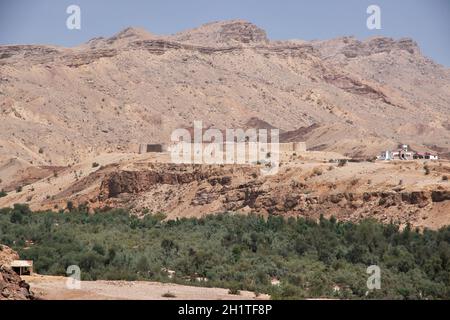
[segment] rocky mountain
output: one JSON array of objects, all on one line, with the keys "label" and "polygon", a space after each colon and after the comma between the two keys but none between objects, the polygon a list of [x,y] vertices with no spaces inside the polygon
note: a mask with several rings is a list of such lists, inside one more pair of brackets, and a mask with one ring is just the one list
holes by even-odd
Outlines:
[{"label": "rocky mountain", "polygon": [[18,254],[10,248],[6,246],[0,244],[0,300],[27,300],[34,299],[34,294],[30,290],[30,286],[24,281],[8,266],[11,261],[19,258]]},{"label": "rocky mountain", "polygon": [[140,142],[167,142],[174,128],[191,127],[194,120],[203,120],[205,127],[231,128],[248,127],[248,123],[279,128],[289,140],[306,140],[308,147],[317,150],[335,151],[350,156],[371,156],[405,142],[420,151],[437,151],[443,155],[450,153],[450,70],[423,56],[414,40],[377,37],[362,41],[349,37],[320,41],[271,41],[265,31],[246,21],[236,20],[210,23],[195,29],[168,36],[154,35],[142,29],[129,28],[110,38],[97,38],[75,48],[66,48],[42,45],[0,45],[0,166],[10,162],[13,157],[17,163],[32,163],[36,165],[66,165],[80,162],[101,153],[136,151]]}]

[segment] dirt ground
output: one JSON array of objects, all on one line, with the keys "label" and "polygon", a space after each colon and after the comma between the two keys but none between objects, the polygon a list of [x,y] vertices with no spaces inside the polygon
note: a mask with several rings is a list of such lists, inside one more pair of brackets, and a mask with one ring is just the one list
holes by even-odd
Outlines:
[{"label": "dirt ground", "polygon": [[[38,298],[46,300],[267,300],[271,297],[261,294],[257,298],[253,292],[245,291],[241,291],[239,295],[234,295],[228,294],[228,289],[218,288],[210,288],[144,281],[81,281],[81,289],[68,289],[66,285],[67,277],[53,276],[31,275],[33,276],[22,276],[22,279],[29,283],[32,290]],[[163,297],[169,293],[173,297]]]}]

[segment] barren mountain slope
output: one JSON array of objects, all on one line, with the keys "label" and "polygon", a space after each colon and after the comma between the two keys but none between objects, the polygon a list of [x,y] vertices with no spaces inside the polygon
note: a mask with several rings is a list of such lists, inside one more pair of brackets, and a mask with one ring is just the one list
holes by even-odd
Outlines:
[{"label": "barren mountain slope", "polygon": [[343,38],[326,41],[270,41],[263,30],[247,22],[238,20],[212,23],[171,36],[156,36],[139,29],[128,28],[110,39],[98,38],[73,49],[48,46],[0,46],[0,162],[16,157],[34,165],[69,165],[101,153],[135,151],[138,143],[168,141],[173,128],[192,126],[194,120],[203,120],[205,126],[228,127],[245,127],[247,122],[254,117],[284,131],[310,127],[299,139],[306,139],[309,147],[360,156],[371,156],[400,142],[408,143],[418,150],[436,150],[444,154],[449,152],[450,130],[450,71],[423,56],[415,43],[408,39],[373,38],[362,42],[352,38]]}]

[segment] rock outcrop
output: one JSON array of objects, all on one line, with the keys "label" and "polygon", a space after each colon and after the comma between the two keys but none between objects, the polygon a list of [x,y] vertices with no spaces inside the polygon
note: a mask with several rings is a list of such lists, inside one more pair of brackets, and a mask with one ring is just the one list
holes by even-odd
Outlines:
[{"label": "rock outcrop", "polygon": [[[136,194],[148,191],[160,185],[169,185],[174,186],[193,183],[194,182],[199,183],[206,182],[212,186],[219,185],[229,185],[231,181],[230,173],[234,171],[230,166],[224,169],[218,166],[182,165],[175,165],[170,164],[166,165],[158,165],[154,170],[134,171],[120,171],[112,173],[103,179],[100,188],[99,200],[104,200],[117,197],[121,194]],[[256,172],[256,169],[246,168],[240,168],[235,171],[250,172]]]},{"label": "rock outcrop", "polygon": [[[179,214],[183,215],[187,212],[205,212],[209,213],[229,211],[238,212],[254,212],[263,214],[317,218],[322,214],[329,216],[333,215],[339,219],[356,221],[365,218],[373,218],[386,222],[394,221],[402,224],[411,223],[418,223],[438,206],[450,204],[450,192],[440,186],[426,190],[404,190],[403,186],[367,191],[368,185],[357,186],[357,180],[341,181],[339,189],[348,191],[334,191],[336,184],[330,184],[326,180],[320,183],[297,182],[287,176],[261,176],[257,166],[235,167],[228,165],[212,165],[208,166],[159,164],[148,170],[118,170],[103,176],[97,198],[92,198],[91,203],[106,207],[136,206],[136,213],[141,214],[142,207],[146,207],[145,202],[152,210],[168,213],[178,212],[179,208],[184,208]],[[305,172],[303,177],[311,175]],[[323,190],[314,192],[310,189]]]},{"label": "rock outcrop", "polygon": [[184,31],[173,36],[173,39],[180,42],[185,42],[200,45],[213,46],[220,45],[255,44],[268,43],[269,41],[264,30],[249,22],[242,20],[234,20],[230,21],[214,22],[205,24],[195,29]]},{"label": "rock outcrop", "polygon": [[30,290],[30,286],[17,275],[9,266],[10,262],[19,258],[18,254],[15,251],[8,247],[0,244],[0,300],[31,300],[35,298],[33,293]]},{"label": "rock outcrop", "polygon": [[234,20],[210,23],[172,35],[155,35],[139,28],[128,28],[109,38],[97,38],[73,48],[39,45],[0,45],[0,120],[2,127],[0,134],[0,160],[16,157],[28,163],[47,165],[66,165],[85,160],[93,154],[135,150],[135,144],[153,142],[168,142],[173,129],[192,126],[195,118],[219,129],[245,127],[250,119],[255,118],[285,132],[316,124],[320,126],[305,136],[309,147],[351,156],[374,156],[387,147],[400,143],[417,145],[420,152],[433,151],[426,145],[433,141],[442,156],[449,153],[448,107],[450,99],[448,87],[450,76],[448,69],[423,56],[414,40],[377,37],[362,41],[349,37],[320,41],[287,40],[281,41],[270,40],[262,29],[247,21]]},{"label": "rock outcrop", "polygon": [[381,37],[375,37],[363,42],[355,40],[352,41],[342,49],[342,53],[348,58],[354,58],[360,56],[368,56],[373,54],[384,53],[389,53],[395,50],[403,50],[411,54],[419,53],[420,51],[416,42],[409,38],[403,38],[397,41],[391,38]]},{"label": "rock outcrop", "polygon": [[29,284],[24,281],[10,268],[1,265],[0,270],[0,300],[34,300],[34,294],[30,290]]}]

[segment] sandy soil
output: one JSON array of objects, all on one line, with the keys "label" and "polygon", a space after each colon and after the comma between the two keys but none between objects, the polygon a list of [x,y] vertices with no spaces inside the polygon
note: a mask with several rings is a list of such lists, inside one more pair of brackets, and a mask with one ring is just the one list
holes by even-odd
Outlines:
[{"label": "sandy soil", "polygon": [[[30,284],[32,290],[39,298],[47,300],[172,300],[256,300],[265,300],[269,299],[269,295],[261,295],[257,298],[253,292],[245,291],[241,291],[239,295],[234,295],[228,294],[228,289],[198,287],[173,284],[142,281],[82,281],[81,288],[72,290],[67,288],[66,284],[67,278],[55,276],[51,276],[34,275],[32,276],[23,276],[22,279]],[[162,297],[168,293],[174,295],[174,297]]]}]

